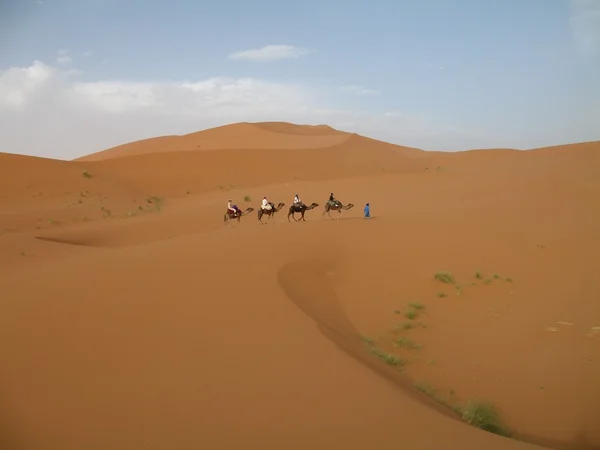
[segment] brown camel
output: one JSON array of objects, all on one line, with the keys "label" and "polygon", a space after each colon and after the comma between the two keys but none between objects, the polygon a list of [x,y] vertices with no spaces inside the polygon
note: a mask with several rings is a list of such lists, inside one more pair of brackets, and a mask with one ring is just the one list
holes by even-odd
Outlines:
[{"label": "brown camel", "polygon": [[263,215],[267,215],[271,217],[274,224],[274,214],[282,209],[285,205],[285,203],[281,202],[280,202],[276,208],[274,204],[275,203],[269,203],[272,209],[268,210],[263,210],[262,207],[258,209],[258,219],[261,224],[265,224],[261,219]]},{"label": "brown camel", "polygon": [[254,210],[254,208],[250,207],[249,207],[244,211],[242,213],[242,209],[238,209],[236,213],[231,213],[228,209],[227,211],[224,215],[224,222],[226,222],[229,224],[230,221],[235,220],[239,223],[241,219],[241,217],[246,215]]},{"label": "brown camel", "polygon": [[301,213],[301,220],[305,222],[305,220],[304,216],[306,211],[314,209],[314,208],[319,206],[318,204],[313,202],[310,206],[306,206],[305,204],[297,205],[291,205],[288,212],[288,216],[287,217],[289,222],[291,222],[290,219],[290,215],[296,222],[299,220],[295,219],[294,213]]},{"label": "brown camel", "polygon": [[342,203],[335,199],[335,203],[333,203],[329,201],[325,204],[325,208],[323,214],[323,219],[326,212],[329,216],[329,217],[333,219],[330,214],[330,211],[338,211],[338,214],[337,219],[339,220],[340,215],[343,210],[348,210],[354,207],[355,206],[351,203],[346,204],[348,205],[343,205]]}]

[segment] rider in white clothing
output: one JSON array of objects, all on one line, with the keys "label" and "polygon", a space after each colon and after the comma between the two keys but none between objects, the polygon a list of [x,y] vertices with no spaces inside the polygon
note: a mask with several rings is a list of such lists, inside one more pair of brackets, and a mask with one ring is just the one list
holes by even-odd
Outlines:
[{"label": "rider in white clothing", "polygon": [[229,199],[227,207],[228,211],[234,214],[236,214],[236,209],[232,206],[231,199]]},{"label": "rider in white clothing", "polygon": [[262,201],[261,208],[264,210],[271,210],[271,206],[268,201],[266,197],[267,196],[265,196]]},{"label": "rider in white clothing", "polygon": [[302,206],[303,203],[302,202],[300,199],[298,194],[296,192],[295,198],[294,196],[293,204],[296,206]]}]

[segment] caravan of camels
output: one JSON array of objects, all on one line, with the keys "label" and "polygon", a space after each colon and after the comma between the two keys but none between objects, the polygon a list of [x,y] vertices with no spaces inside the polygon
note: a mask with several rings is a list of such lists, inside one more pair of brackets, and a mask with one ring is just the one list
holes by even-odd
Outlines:
[{"label": "caravan of camels", "polygon": [[[289,208],[287,218],[290,223],[290,216],[297,222],[299,221],[295,217],[295,213],[301,214],[301,220],[305,221],[305,212],[314,209],[320,205],[314,202],[308,206],[301,201],[298,194],[296,192],[293,203]],[[284,207],[286,203],[280,202],[276,207],[274,203],[268,201],[265,195],[258,211],[258,221],[262,224],[266,224],[262,220],[263,215],[270,217],[274,220],[274,215]],[[242,216],[244,216],[255,210],[252,206],[243,211],[229,199],[226,212],[224,215],[224,222],[228,223],[232,220],[236,220],[240,222]],[[326,213],[332,219],[330,211],[338,211],[338,220],[342,211],[352,209],[354,206],[351,202],[346,205],[334,198],[334,194],[331,193],[329,199],[326,203],[322,216],[324,217]]]}]

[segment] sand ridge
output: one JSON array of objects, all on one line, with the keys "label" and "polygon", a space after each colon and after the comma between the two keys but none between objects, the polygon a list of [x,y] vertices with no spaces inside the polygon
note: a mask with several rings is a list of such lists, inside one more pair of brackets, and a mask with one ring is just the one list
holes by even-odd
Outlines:
[{"label": "sand ridge", "polygon": [[[599,287],[593,262],[600,249],[599,212],[590,206],[598,201],[600,142],[528,151],[496,150],[443,154],[403,148],[324,126],[305,127],[277,122],[228,126],[197,133],[194,142],[211,142],[214,149],[172,149],[168,137],[154,141],[152,151],[117,152],[103,160],[62,161],[0,154],[0,267],[2,348],[6,364],[0,378],[3,393],[1,439],[9,449],[166,448],[354,449],[437,448],[539,448],[590,450],[600,448],[596,418],[600,413],[600,334]],[[468,426],[452,409],[477,397],[493,403],[514,440]],[[317,202],[320,206],[306,213],[306,222],[287,222],[287,210],[296,191],[306,203]],[[257,210],[262,196],[287,205],[265,226],[258,225]],[[222,222],[227,199],[256,210],[230,227]],[[357,205],[334,221],[321,213],[331,191],[343,202]],[[341,137],[338,144],[295,147],[298,138]],[[373,220],[361,218],[364,203],[371,202]],[[434,273],[451,272],[453,281],[443,284]]]},{"label": "sand ridge", "polygon": [[82,161],[94,161],[139,154],[187,151],[231,149],[276,149],[280,150],[324,148],[342,144],[351,134],[325,127],[300,126],[292,124],[278,122],[255,124],[245,122],[222,126],[180,136],[162,136],[129,143],[76,159]]}]

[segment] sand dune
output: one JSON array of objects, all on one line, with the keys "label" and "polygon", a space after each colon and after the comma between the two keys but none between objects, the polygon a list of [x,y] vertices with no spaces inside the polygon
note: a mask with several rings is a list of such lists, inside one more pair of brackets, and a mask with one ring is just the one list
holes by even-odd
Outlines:
[{"label": "sand dune", "polygon": [[[0,267],[2,351],[0,441],[5,449],[179,448],[333,449],[546,448],[588,450],[600,448],[600,314],[595,260],[600,250],[599,176],[600,142],[525,151],[504,149],[443,154],[400,147],[322,126],[308,127],[282,123],[237,124],[181,137],[158,138],[68,162],[0,153]],[[478,398],[493,403],[510,438],[469,426],[456,411]],[[222,222],[228,197],[243,207],[258,207],[263,194],[285,205],[265,227],[258,224],[256,210],[232,226]],[[288,222],[287,211],[295,192],[320,206],[306,213],[306,223]],[[357,205],[335,221],[323,216],[323,207],[331,190],[343,202]],[[187,143],[173,149],[172,139],[207,144],[197,152]],[[371,202],[374,218],[368,222],[361,217],[363,203]],[[453,279],[447,284],[433,275],[449,271]]]},{"label": "sand dune", "polygon": [[223,126],[181,136],[167,136],[147,139],[126,144],[79,158],[83,161],[93,161],[124,156],[152,153],[226,149],[301,149],[324,148],[339,145],[352,135],[349,133],[341,132],[328,127],[315,127],[273,122],[260,124],[244,123]]}]

